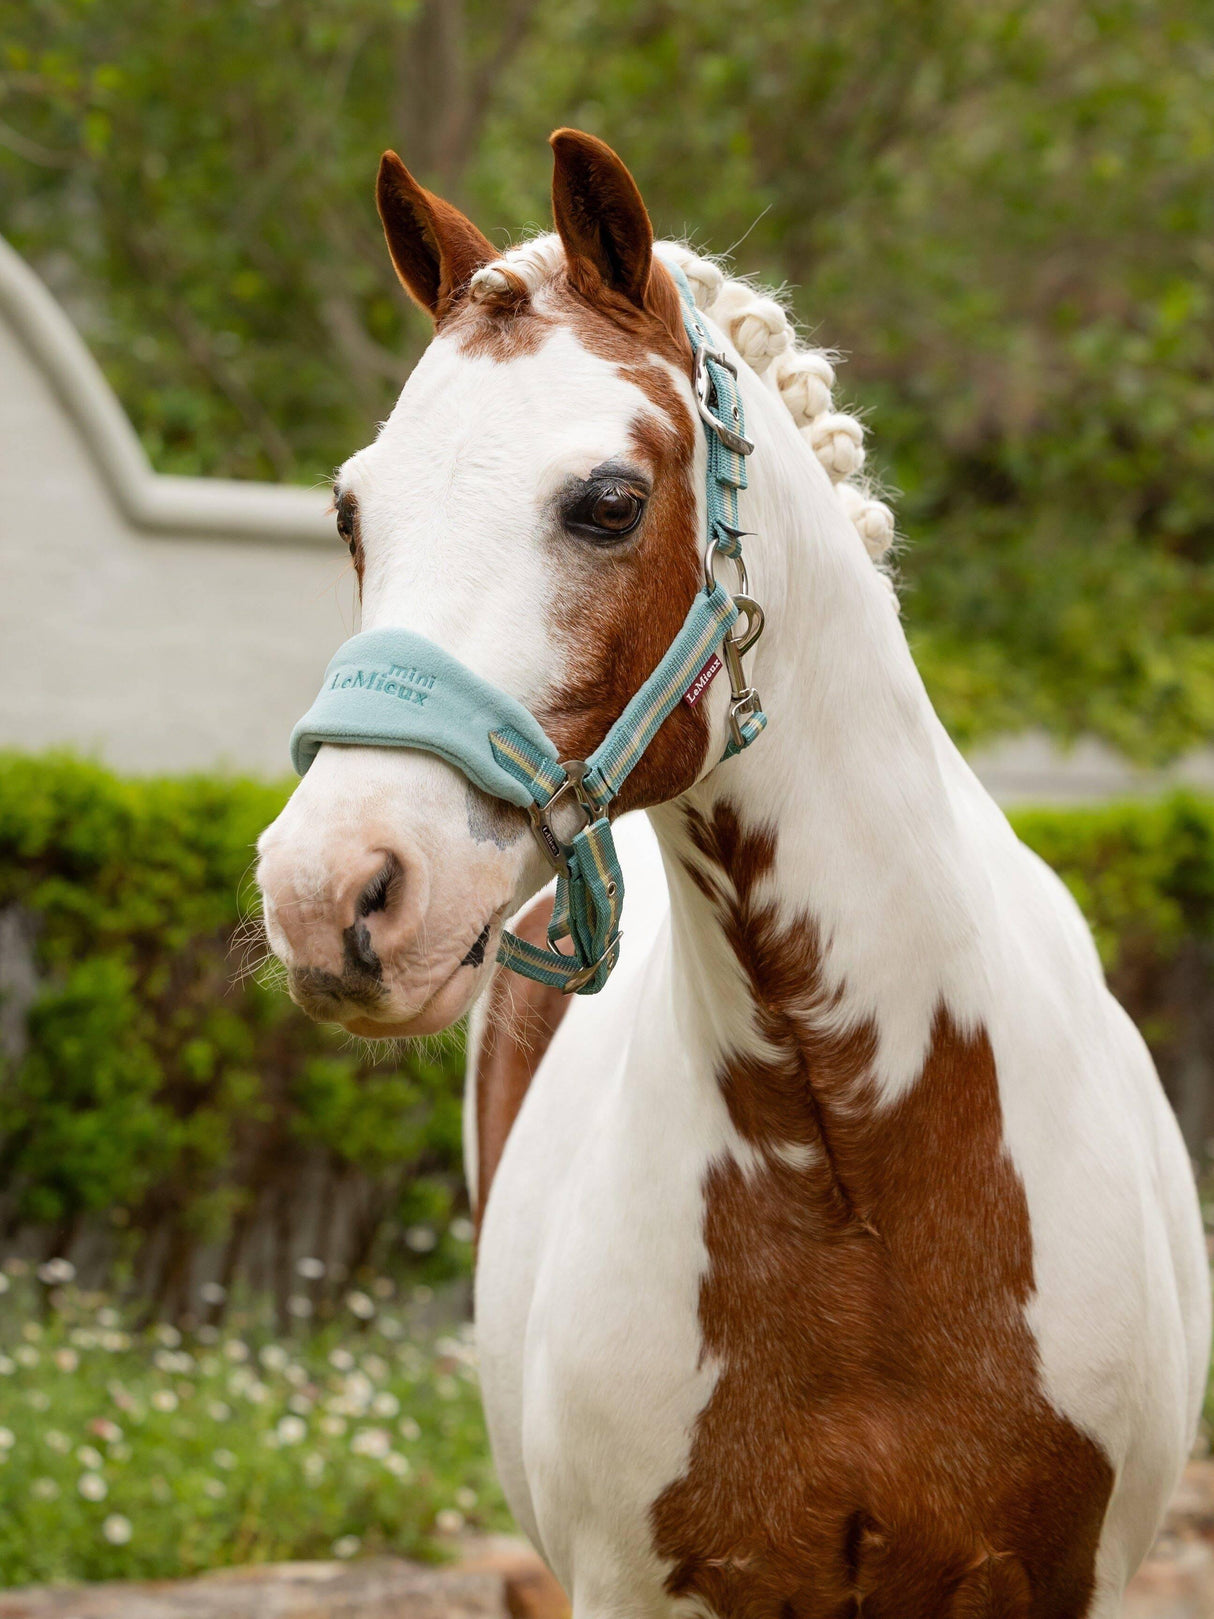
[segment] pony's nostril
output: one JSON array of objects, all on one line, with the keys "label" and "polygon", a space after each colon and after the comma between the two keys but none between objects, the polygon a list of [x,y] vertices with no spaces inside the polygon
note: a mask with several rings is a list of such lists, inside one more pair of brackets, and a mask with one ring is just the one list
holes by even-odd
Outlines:
[{"label": "pony's nostril", "polygon": [[360,919],[387,908],[391,897],[393,886],[400,874],[399,862],[394,855],[389,854],[384,864],[362,891],[356,903],[356,918]]}]

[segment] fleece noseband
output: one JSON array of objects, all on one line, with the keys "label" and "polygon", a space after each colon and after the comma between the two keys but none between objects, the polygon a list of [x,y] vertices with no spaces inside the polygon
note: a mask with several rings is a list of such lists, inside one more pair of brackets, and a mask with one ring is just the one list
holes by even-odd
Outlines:
[{"label": "fleece noseband", "polygon": [[[564,760],[528,709],[423,636],[390,627],[357,634],[342,645],[330,663],[319,696],[291,733],[291,759],[302,776],[324,743],[418,749],[442,757],[488,794],[526,809],[540,848],[558,872],[556,902],[546,951],[504,930],[497,959],[515,971],[566,992],[597,993],[618,960],[624,887],[609,820],[610,805],[666,718],[683,699],[694,701],[720,667],[719,648],[732,685],[726,758],[749,746],[767,724],[757,694],[744,679],[741,657],[762,631],[762,612],[746,592],[738,519],[738,491],[746,486],[745,458],[749,453],[736,370],[706,329],[682,272],[672,269],[681,293],[684,324],[694,355],[696,400],[706,430],[708,535],[705,584],[666,653],[587,760]],[[744,593],[732,597],[714,577],[719,557],[735,559]],[[748,622],[742,637],[732,633],[743,612]],[[570,837],[570,817],[583,823]]]}]

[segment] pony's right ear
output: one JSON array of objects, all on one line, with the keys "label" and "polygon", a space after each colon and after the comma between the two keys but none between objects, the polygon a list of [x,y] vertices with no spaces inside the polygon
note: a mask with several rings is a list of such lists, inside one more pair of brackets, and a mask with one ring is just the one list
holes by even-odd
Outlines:
[{"label": "pony's right ear", "polygon": [[394,151],[386,151],[381,158],[377,181],[377,206],[392,260],[401,283],[413,299],[438,323],[447,315],[477,270],[498,256],[490,243],[459,210],[419,185]]}]

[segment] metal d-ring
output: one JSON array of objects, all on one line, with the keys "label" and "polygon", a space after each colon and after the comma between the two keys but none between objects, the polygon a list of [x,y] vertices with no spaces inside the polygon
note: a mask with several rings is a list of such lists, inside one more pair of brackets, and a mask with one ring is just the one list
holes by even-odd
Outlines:
[{"label": "metal d-ring", "polygon": [[738,581],[742,598],[748,595],[748,578],[744,559],[740,554],[728,555],[719,550],[715,538],[710,538],[705,551],[705,577],[708,588],[713,589],[718,583],[715,572],[716,563],[720,558],[733,562],[738,572]]}]

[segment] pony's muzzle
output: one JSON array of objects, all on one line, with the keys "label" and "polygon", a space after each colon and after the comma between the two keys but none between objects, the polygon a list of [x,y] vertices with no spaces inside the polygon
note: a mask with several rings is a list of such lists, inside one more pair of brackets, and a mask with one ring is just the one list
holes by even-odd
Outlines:
[{"label": "pony's muzzle", "polygon": [[267,931],[275,952],[287,967],[290,993],[304,1011],[320,1021],[345,1021],[352,1011],[372,1014],[390,998],[384,971],[412,952],[424,911],[427,885],[423,862],[398,850],[380,847],[358,851],[335,848],[327,871],[305,867],[302,875],[297,857],[271,847],[264,852],[259,870]]}]

